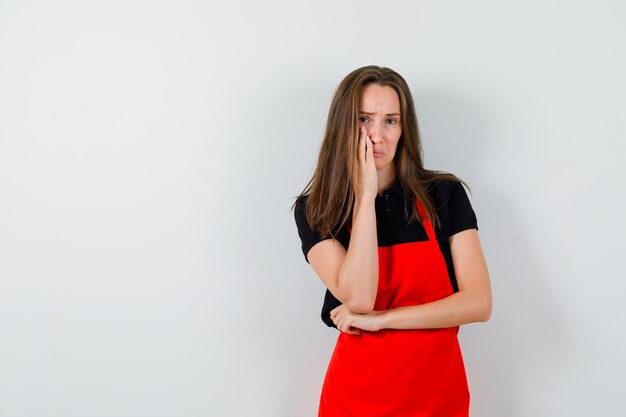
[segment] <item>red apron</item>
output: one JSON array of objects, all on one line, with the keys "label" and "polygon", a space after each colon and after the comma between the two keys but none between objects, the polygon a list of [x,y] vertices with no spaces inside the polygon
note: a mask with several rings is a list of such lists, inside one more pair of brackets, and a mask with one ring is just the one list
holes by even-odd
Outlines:
[{"label": "red apron", "polygon": [[[361,330],[361,336],[340,332],[327,370],[321,393],[318,417],[467,417],[469,413],[469,393],[462,355],[457,337],[459,326],[449,328],[431,329],[383,329],[375,332]],[[445,262],[438,244],[432,223],[428,220],[423,222],[429,241],[413,242],[378,248],[379,264],[379,281],[374,310],[383,310],[426,303],[444,298],[454,293]],[[418,200],[417,205],[421,218],[426,218],[424,207]]]}]

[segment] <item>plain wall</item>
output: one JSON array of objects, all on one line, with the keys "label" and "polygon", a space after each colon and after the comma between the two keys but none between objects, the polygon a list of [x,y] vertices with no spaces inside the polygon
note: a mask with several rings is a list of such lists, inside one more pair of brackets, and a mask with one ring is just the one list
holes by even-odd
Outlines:
[{"label": "plain wall", "polygon": [[622,392],[626,382],[625,340],[624,179],[626,104],[626,7],[619,1],[414,1],[221,2],[213,1],[0,1],[0,417],[203,416],[316,417],[321,385],[338,333],[319,319],[325,288],[304,259],[290,206],[313,172],[333,91],[344,76],[357,67],[370,64],[392,67],[406,78],[415,97],[427,167],[453,172],[468,182],[493,285],[494,309],[491,321],[464,325],[459,333],[470,386],[473,417],[626,416]]}]

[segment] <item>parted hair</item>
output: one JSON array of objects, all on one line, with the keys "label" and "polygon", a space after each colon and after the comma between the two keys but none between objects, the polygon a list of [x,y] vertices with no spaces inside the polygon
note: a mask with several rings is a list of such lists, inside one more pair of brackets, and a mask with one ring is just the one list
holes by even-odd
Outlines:
[{"label": "parted hair", "polygon": [[[435,224],[441,227],[434,205],[428,193],[428,188],[435,180],[451,180],[467,186],[465,182],[451,173],[426,169],[423,165],[423,152],[413,98],[407,83],[401,75],[389,68],[370,65],[355,69],[343,79],[335,91],[329,110],[325,132],[314,173],[302,192],[295,199],[307,195],[306,218],[312,230],[320,233],[322,240],[331,237],[335,240],[335,233],[347,223],[351,226],[359,175],[358,154],[358,114],[361,95],[364,87],[372,83],[393,88],[398,94],[400,106],[401,135],[393,158],[397,169],[397,179],[412,200],[419,199],[423,205],[428,217]],[[414,203],[413,210],[409,217],[409,221],[420,221],[419,211]],[[297,199],[291,207],[295,207]]]}]

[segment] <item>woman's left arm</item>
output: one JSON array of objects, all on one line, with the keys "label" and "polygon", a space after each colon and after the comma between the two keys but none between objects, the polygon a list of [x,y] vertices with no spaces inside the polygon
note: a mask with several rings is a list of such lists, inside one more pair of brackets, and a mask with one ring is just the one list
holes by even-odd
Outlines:
[{"label": "woman's left arm", "polygon": [[453,235],[449,239],[450,249],[459,291],[445,298],[432,302],[418,305],[399,307],[388,310],[380,310],[367,313],[359,313],[353,312],[343,305],[332,310],[330,314],[332,319],[340,331],[349,332],[354,328],[370,331],[375,331],[386,328],[395,329],[419,329],[452,327],[473,322],[485,322],[491,317],[492,309],[492,294],[489,274],[477,231],[476,229],[467,229]]},{"label": "woman's left arm", "polygon": [[459,291],[445,298],[432,302],[419,305],[400,307],[384,311],[378,312],[381,328],[402,329],[416,329],[452,327],[473,322],[485,322],[491,317],[492,309],[492,294],[488,269],[476,229],[468,229],[455,234],[449,238],[450,249]]}]

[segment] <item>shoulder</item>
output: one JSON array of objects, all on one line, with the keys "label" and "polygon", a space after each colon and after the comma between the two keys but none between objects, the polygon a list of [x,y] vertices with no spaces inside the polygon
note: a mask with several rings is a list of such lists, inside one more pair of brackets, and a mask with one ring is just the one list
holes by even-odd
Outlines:
[{"label": "shoulder", "polygon": [[307,195],[301,195],[299,196],[298,196],[295,202],[294,211],[296,214],[298,211],[302,211],[303,206],[304,207],[309,196]]},{"label": "shoulder", "polygon": [[306,206],[308,199],[308,195],[300,195],[296,200],[294,207],[294,216],[296,224],[298,228],[299,232],[308,231],[310,232],[310,227],[306,215]]},{"label": "shoulder", "polygon": [[445,235],[449,237],[463,230],[471,228],[478,229],[477,218],[466,190],[462,183],[449,179],[442,179],[431,182],[427,190],[433,199],[433,203],[442,224],[441,228]]},{"label": "shoulder", "polygon": [[449,179],[438,179],[429,184],[428,189],[429,194],[434,198],[436,203],[443,207],[447,205],[450,201],[460,197],[464,194],[467,195],[462,184],[456,181]]},{"label": "shoulder", "polygon": [[320,234],[313,230],[309,224],[306,214],[306,206],[308,199],[308,195],[301,195],[296,200],[294,208],[294,216],[298,234],[301,241],[301,247],[306,261],[308,262],[307,254],[311,247],[321,240]]},{"label": "shoulder", "polygon": [[[316,244],[321,241],[329,238],[330,237],[323,238],[319,232],[311,227],[308,221],[306,214],[308,195],[302,195],[296,199],[294,207],[294,216],[297,229],[301,244],[302,251],[306,261],[309,262],[307,255],[309,250]],[[347,249],[348,245],[349,245],[350,235],[346,224],[339,230],[334,229],[334,233],[340,243]]]}]

